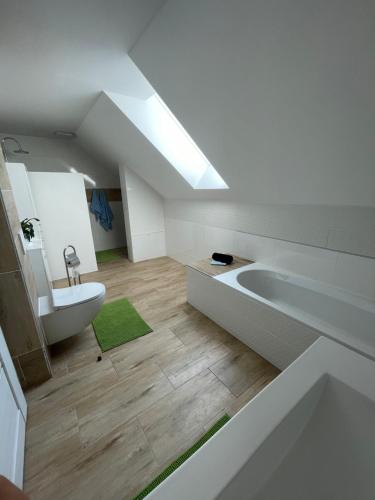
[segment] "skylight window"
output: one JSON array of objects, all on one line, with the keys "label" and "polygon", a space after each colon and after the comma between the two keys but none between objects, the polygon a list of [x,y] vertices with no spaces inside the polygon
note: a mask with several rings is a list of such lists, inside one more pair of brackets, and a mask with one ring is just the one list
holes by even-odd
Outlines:
[{"label": "skylight window", "polygon": [[169,109],[156,93],[145,100],[138,99],[108,92],[109,97],[145,136],[190,185],[194,189],[228,189],[228,186]]}]

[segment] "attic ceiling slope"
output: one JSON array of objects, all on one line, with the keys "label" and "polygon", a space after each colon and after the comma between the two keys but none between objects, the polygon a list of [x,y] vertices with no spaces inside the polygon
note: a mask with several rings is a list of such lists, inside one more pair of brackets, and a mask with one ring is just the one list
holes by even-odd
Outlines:
[{"label": "attic ceiling slope", "polygon": [[0,130],[7,130],[14,134],[49,136],[55,130],[76,130],[102,89],[123,93],[129,92],[144,95],[148,90],[137,80],[132,80],[127,52],[161,6],[166,0],[66,0],[58,2],[47,0],[0,0],[0,66],[2,73],[0,92]]},{"label": "attic ceiling slope", "polygon": [[164,198],[175,199],[179,198],[186,199],[217,199],[218,195],[216,191],[205,190],[201,191],[192,189],[191,187],[156,148],[121,110],[116,102],[120,96],[114,96],[109,93],[103,92],[87,114],[77,132],[80,143],[86,149],[105,159],[113,168],[124,165],[130,168],[143,179]]},{"label": "attic ceiling slope", "polygon": [[167,198],[173,192],[177,197],[186,195],[188,190],[190,189],[164,158],[112,101],[105,92],[103,92],[85,118],[78,130],[78,136],[80,141],[86,148],[105,156],[114,168],[120,165],[125,165],[132,169],[160,194]]},{"label": "attic ceiling slope", "polygon": [[106,93],[109,98],[159,152],[169,163],[171,167],[176,170],[193,189],[228,189],[228,186],[185,130],[158,95],[154,93],[146,99],[135,98],[114,93]]},{"label": "attic ceiling slope", "polygon": [[374,129],[375,101],[373,96],[375,84],[375,2],[367,0],[277,0],[273,1],[255,0],[168,0],[130,51],[130,56],[160,96],[230,187],[231,196],[251,203],[375,206],[375,150]]}]

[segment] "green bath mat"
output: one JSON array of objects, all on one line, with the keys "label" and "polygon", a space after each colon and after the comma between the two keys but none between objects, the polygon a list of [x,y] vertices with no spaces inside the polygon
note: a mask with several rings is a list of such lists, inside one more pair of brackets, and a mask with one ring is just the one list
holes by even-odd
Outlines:
[{"label": "green bath mat", "polygon": [[219,430],[231,419],[226,413],[195,443],[195,444],[185,452],[165,469],[144,489],[132,500],[140,500],[144,498],[178,468],[200,448],[204,444]]},{"label": "green bath mat", "polygon": [[101,264],[102,263],[106,263],[122,259],[122,258],[126,257],[126,253],[125,248],[118,248],[114,249],[111,249],[100,251],[95,252],[96,256],[97,263]]},{"label": "green bath mat", "polygon": [[152,330],[145,322],[127,299],[121,299],[103,305],[98,315],[93,322],[93,325],[97,340],[103,352],[150,333]]}]

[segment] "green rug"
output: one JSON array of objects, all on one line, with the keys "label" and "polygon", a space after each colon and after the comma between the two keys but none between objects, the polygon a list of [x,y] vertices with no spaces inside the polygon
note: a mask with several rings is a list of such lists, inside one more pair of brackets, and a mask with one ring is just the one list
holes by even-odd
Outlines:
[{"label": "green rug", "polygon": [[102,263],[106,263],[122,259],[122,258],[126,257],[126,250],[123,246],[122,248],[109,249],[107,250],[99,251],[95,252],[96,256],[97,263],[101,264]]},{"label": "green rug", "polygon": [[145,322],[127,299],[121,299],[103,305],[98,315],[93,322],[93,325],[97,340],[103,352],[111,349],[132,340],[150,333],[152,330]]},{"label": "green rug", "polygon": [[178,468],[200,448],[204,444],[219,430],[231,419],[226,413],[196,442],[196,443],[172,463],[160,474],[144,489],[132,500],[140,500],[144,498]]}]

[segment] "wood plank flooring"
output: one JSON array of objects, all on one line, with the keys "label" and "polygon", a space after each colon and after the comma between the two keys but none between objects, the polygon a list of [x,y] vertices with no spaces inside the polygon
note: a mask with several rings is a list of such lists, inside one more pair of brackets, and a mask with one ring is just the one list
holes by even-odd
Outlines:
[{"label": "wood plank flooring", "polygon": [[[134,264],[124,260],[100,265],[99,271],[85,275],[83,281],[101,281],[107,288],[106,301],[127,297],[153,329],[152,333],[102,354],[91,326],[79,335],[52,346],[53,379],[27,392],[29,413],[26,438],[25,489],[32,499],[83,499],[87,500],[130,499],[149,482],[169,463],[190,446],[225,412],[233,415],[279,374],[278,370],[186,302],[185,267],[167,257]],[[66,286],[63,280],[55,286]],[[96,362],[100,354],[103,361]]]}]

